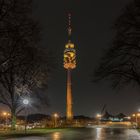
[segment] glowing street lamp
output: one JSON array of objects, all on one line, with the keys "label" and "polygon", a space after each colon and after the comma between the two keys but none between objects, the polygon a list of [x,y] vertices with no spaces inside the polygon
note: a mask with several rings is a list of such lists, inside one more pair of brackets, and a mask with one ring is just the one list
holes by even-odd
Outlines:
[{"label": "glowing street lamp", "polygon": [[97,114],[96,117],[100,119],[102,116],[101,114]]},{"label": "glowing street lamp", "polygon": [[131,117],[129,116],[126,118],[129,120],[131,120]]},{"label": "glowing street lamp", "polygon": [[27,108],[29,104],[29,100],[27,99],[23,99],[23,104],[25,107],[25,135],[27,132],[27,117],[28,115]]},{"label": "glowing street lamp", "polygon": [[138,113],[137,116],[140,117],[140,113]]},{"label": "glowing street lamp", "polygon": [[135,117],[137,115],[134,114],[131,116]]},{"label": "glowing street lamp", "polygon": [[54,115],[55,118],[58,118],[58,114],[56,112]]},{"label": "glowing street lamp", "polygon": [[23,103],[26,107],[29,103],[29,100],[27,99],[23,99]]},{"label": "glowing street lamp", "polygon": [[7,116],[7,112],[3,112],[3,116]]},{"label": "glowing street lamp", "polygon": [[10,113],[6,114],[9,116],[10,116]]}]

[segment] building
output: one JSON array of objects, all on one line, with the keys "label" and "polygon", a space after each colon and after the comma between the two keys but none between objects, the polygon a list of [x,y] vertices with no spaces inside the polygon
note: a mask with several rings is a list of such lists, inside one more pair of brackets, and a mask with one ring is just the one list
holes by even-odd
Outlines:
[{"label": "building", "polygon": [[104,115],[101,117],[101,121],[108,121],[117,122],[121,122],[126,120],[126,115],[125,115],[122,113],[121,113],[117,115],[112,115],[106,111]]}]

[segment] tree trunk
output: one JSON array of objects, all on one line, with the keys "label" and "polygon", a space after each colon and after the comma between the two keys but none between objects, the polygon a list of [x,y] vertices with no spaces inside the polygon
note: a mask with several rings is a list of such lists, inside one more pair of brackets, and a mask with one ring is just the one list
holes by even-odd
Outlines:
[{"label": "tree trunk", "polygon": [[16,130],[16,115],[15,111],[12,111],[11,116],[11,130]]}]

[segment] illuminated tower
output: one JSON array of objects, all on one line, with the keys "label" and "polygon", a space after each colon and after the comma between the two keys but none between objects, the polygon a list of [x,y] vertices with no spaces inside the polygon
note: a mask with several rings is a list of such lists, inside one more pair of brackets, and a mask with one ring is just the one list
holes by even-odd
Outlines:
[{"label": "illuminated tower", "polygon": [[68,15],[69,19],[68,34],[69,38],[68,42],[65,46],[64,55],[64,67],[67,71],[67,102],[66,115],[67,121],[72,121],[73,117],[73,112],[72,103],[73,105],[72,98],[72,85],[71,74],[72,70],[76,68],[76,50],[74,48],[74,44],[72,43],[70,38],[71,38],[72,31],[71,22],[71,14]]}]

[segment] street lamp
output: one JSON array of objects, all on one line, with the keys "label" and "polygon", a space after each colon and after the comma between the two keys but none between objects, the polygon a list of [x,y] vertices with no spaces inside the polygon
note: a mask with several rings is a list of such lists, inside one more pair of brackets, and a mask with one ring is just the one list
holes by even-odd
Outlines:
[{"label": "street lamp", "polygon": [[140,113],[138,113],[137,116],[140,117]]},{"label": "street lamp", "polygon": [[27,132],[27,119],[28,115],[27,108],[29,104],[29,100],[27,99],[23,99],[23,104],[25,108],[25,135]]},{"label": "street lamp", "polygon": [[102,115],[101,114],[97,114],[96,116],[99,122],[98,121],[99,125],[101,120]]},{"label": "street lamp", "polygon": [[126,118],[129,120],[131,120],[131,117],[129,116]]},{"label": "street lamp", "polygon": [[131,116],[135,117],[136,127],[137,129],[138,123],[138,117],[140,117],[140,113],[136,113]]},{"label": "street lamp", "polygon": [[7,128],[7,119],[8,113],[7,112],[3,112],[3,116],[5,117],[5,128]]},{"label": "street lamp", "polygon": [[29,103],[29,100],[27,99],[23,99],[23,103],[26,107]]},{"label": "street lamp", "polygon": [[59,116],[57,113],[54,113],[53,118],[54,116],[54,127],[57,127],[57,120]]},{"label": "street lamp", "polygon": [[7,128],[8,118],[10,115],[11,114],[7,112],[3,112],[2,114],[5,118],[5,128]]},{"label": "street lamp", "polygon": [[96,117],[100,119],[102,117],[101,114],[97,114]]}]

